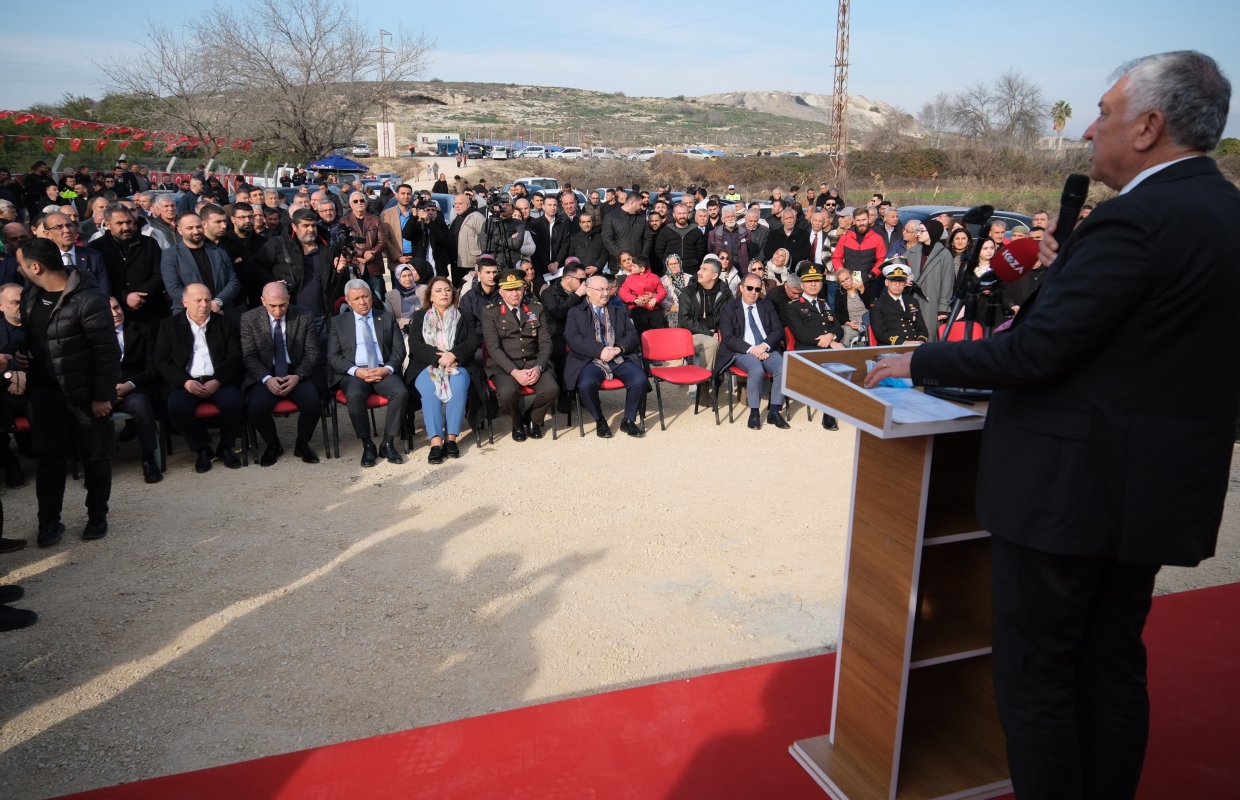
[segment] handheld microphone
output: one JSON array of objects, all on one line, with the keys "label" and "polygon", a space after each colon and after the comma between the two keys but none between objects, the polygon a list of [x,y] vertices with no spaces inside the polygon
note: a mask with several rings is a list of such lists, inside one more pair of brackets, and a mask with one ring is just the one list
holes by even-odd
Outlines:
[{"label": "handheld microphone", "polygon": [[1038,241],[1030,238],[1011,241],[998,250],[991,261],[990,268],[1003,283],[1013,283],[1026,275],[1038,264],[1040,245]]},{"label": "handheld microphone", "polygon": [[1075,226],[1081,210],[1086,200],[1090,183],[1089,176],[1077,173],[1068,175],[1061,197],[1061,202],[1057,226],[1054,236],[1061,251]]}]

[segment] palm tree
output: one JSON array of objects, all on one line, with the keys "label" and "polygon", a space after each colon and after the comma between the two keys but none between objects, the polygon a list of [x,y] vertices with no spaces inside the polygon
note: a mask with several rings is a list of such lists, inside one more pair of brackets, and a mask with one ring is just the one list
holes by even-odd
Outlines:
[{"label": "palm tree", "polygon": [[1066,101],[1060,100],[1055,103],[1051,110],[1051,115],[1055,130],[1057,134],[1057,149],[1062,149],[1062,142],[1063,132],[1066,125],[1066,121],[1072,116],[1072,110],[1070,105]]}]

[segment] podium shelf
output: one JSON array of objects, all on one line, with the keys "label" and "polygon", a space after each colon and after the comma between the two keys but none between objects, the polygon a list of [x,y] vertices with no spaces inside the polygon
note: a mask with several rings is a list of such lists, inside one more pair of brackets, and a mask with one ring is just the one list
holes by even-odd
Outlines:
[{"label": "podium shelf", "polygon": [[990,652],[991,632],[991,613],[990,606],[991,584],[989,567],[991,538],[987,536],[962,539],[923,550],[920,570],[909,669],[918,669],[954,660],[979,656]]}]

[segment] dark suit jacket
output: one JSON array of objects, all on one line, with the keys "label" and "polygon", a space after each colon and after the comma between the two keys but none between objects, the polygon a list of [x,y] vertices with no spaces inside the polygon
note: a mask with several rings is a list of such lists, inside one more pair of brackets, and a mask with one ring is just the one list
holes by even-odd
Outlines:
[{"label": "dark suit jacket", "polygon": [[[604,345],[596,340],[594,332],[595,307],[589,301],[575,306],[568,312],[564,333],[564,339],[569,349],[565,364],[564,389],[571,390],[575,388],[582,369],[594,359],[599,357]],[[640,365],[640,360],[634,355],[641,340],[626,309],[608,304],[605,308],[614,331],[615,345],[621,348],[621,355]]]},{"label": "dark suit jacket", "polygon": [[154,352],[155,346],[154,333],[150,327],[139,322],[128,320],[122,326],[122,335],[124,346],[120,367],[120,383],[132,382],[136,389],[150,394],[160,381],[160,375],[155,363]]},{"label": "dark suit jacket", "polygon": [[[346,304],[337,316],[330,318],[328,356],[329,383],[335,385],[355,366],[356,342],[355,313]],[[402,376],[406,352],[405,341],[394,315],[382,303],[372,307],[376,339],[382,361],[381,366],[387,366],[395,375]]]},{"label": "dark suit jacket", "polygon": [[[170,300],[171,311],[175,312],[183,310],[182,298],[186,285],[201,282],[201,274],[191,252],[185,244],[179,243],[162,253],[161,270],[165,290]],[[215,299],[220,300],[226,315],[237,319],[244,309],[241,285],[226,251],[207,242],[205,246],[214,279]]]},{"label": "dark suit jacket", "polygon": [[[1240,280],[1240,265],[1230,244],[1216,235],[1240,218],[1240,190],[1227,181],[1210,158],[1201,157],[1175,164],[1152,175],[1128,193],[1099,205],[1074,231],[1035,293],[1024,303],[1009,333],[981,341],[925,344],[914,351],[911,373],[916,384],[995,388],[982,439],[976,502],[979,524],[994,535],[1049,553],[1115,557],[1130,562],[1192,566],[1213,554],[1228,484],[1240,390],[1240,373],[1226,356],[1234,317],[1234,288]],[[1186,369],[1204,357],[1205,369]],[[1166,281],[1170,268],[1183,279]]]},{"label": "dark suit jacket", "polygon": [[789,252],[790,259],[787,266],[794,268],[801,261],[809,258],[810,244],[810,233],[799,226],[795,226],[791,234],[786,234],[781,224],[773,220],[772,225],[765,242],[763,254],[763,260],[769,260],[777,249],[786,248]]},{"label": "dark suit jacket", "polygon": [[[265,307],[258,307],[241,315],[240,330],[242,353],[246,371],[242,388],[247,389],[273,373],[274,347],[269,316]],[[289,373],[298,375],[302,381],[311,380],[319,358],[318,335],[314,328],[313,315],[291,306],[284,317],[285,347],[290,361]]]},{"label": "dark suit jacket", "polygon": [[[747,321],[747,315],[741,298],[737,297],[727,303],[720,314],[719,332],[722,338],[723,349],[734,355],[746,353],[751,346],[744,340]],[[773,304],[765,299],[759,299],[755,305],[757,317],[766,335],[765,341],[773,352],[783,351],[785,336],[783,322]],[[717,362],[717,370],[726,367],[731,359],[727,359],[721,367]]]},{"label": "dark suit jacket", "polygon": [[110,294],[108,275],[106,266],[100,253],[93,248],[82,246],[75,246],[75,261],[77,268],[92,275],[100,289],[106,296]]},{"label": "dark suit jacket", "polygon": [[126,317],[148,325],[158,325],[161,320],[169,315],[169,303],[164,291],[161,269],[162,252],[157,242],[149,237],[136,234],[130,248],[122,248],[109,234],[105,234],[94,242],[106,266],[110,292],[124,306],[128,294],[132,292],[146,292],[146,303],[136,311],[126,307]]},{"label": "dark suit jacket", "polygon": [[538,275],[544,273],[548,264],[552,262],[562,264],[568,253],[568,246],[573,224],[565,218],[557,218],[554,228],[549,229],[549,224],[546,218],[531,219],[527,226],[534,240],[536,248],[531,258]]},{"label": "dark suit jacket", "polygon": [[[188,372],[193,354],[193,336],[185,311],[171,315],[161,323],[155,347],[155,363],[169,390],[181,389],[193,376]],[[239,334],[236,325],[225,316],[212,313],[207,324],[206,338],[214,369],[214,377],[226,386],[240,386],[244,373],[244,367]]]}]

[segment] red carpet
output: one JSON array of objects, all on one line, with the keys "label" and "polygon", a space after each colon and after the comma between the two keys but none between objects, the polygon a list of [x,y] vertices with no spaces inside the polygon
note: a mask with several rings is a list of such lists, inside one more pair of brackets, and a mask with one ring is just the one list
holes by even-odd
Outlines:
[{"label": "red carpet", "polygon": [[[77,798],[141,800],[240,798],[277,799],[380,798],[574,798],[767,798],[820,800],[826,796],[786,751],[794,740],[824,733],[828,730],[834,655],[824,655],[584,697],[80,794]],[[1150,746],[1139,797],[1148,800],[1236,797],[1240,792],[1240,768],[1235,757],[1240,736],[1240,583],[1156,598],[1147,629],[1153,718]]]}]

